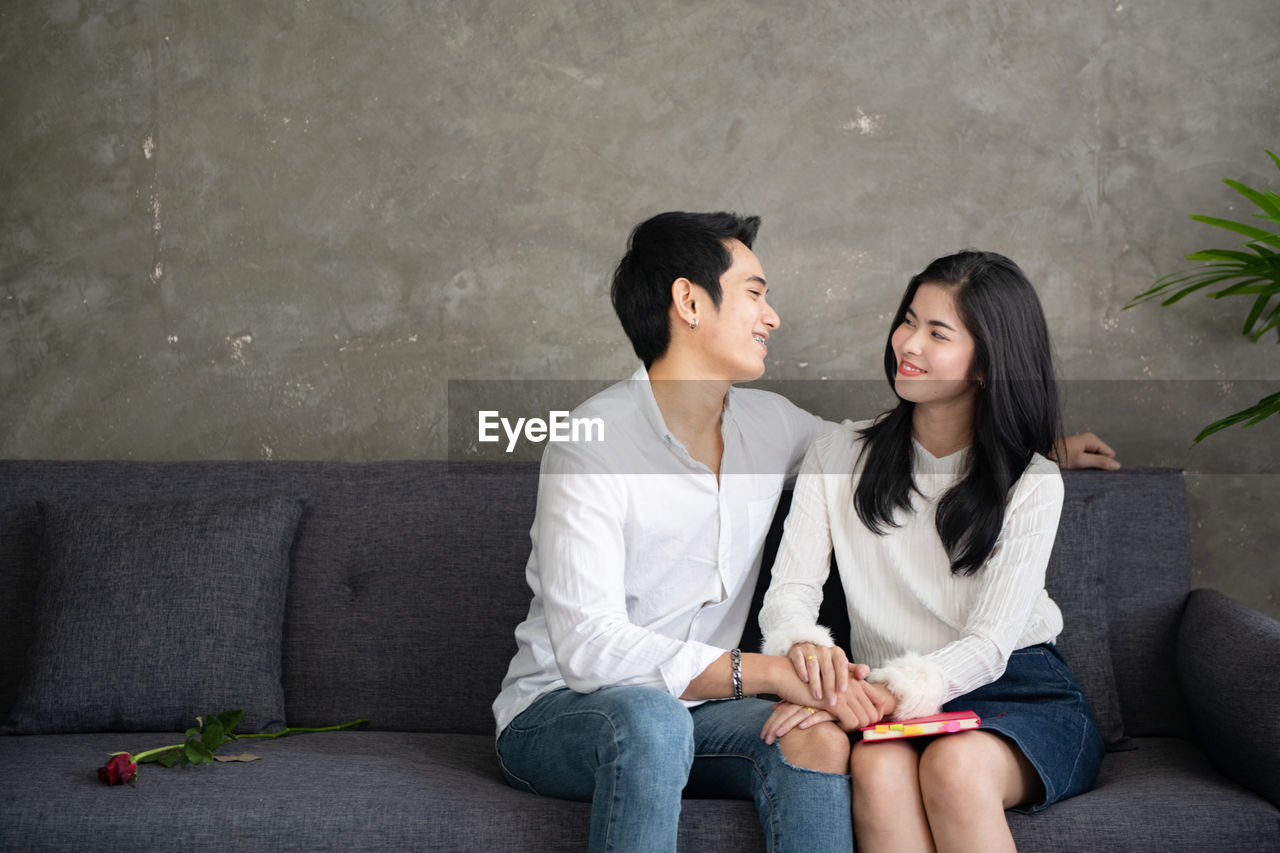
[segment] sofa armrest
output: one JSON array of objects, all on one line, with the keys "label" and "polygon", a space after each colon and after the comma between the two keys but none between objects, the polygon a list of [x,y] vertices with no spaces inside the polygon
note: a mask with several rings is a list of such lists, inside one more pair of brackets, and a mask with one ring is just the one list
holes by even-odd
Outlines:
[{"label": "sofa armrest", "polygon": [[1195,731],[1212,762],[1221,772],[1280,806],[1280,717],[1280,623],[1214,590],[1197,588],[1189,594],[1177,637],[1177,674]]}]

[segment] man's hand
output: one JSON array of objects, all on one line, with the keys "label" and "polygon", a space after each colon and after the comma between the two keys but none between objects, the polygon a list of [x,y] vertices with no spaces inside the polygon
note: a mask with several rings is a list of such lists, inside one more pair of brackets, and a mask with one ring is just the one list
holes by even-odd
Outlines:
[{"label": "man's hand", "polygon": [[1054,449],[1053,458],[1062,468],[1071,469],[1096,468],[1106,470],[1119,470],[1120,464],[1115,458],[1115,451],[1092,432],[1085,432],[1066,437],[1058,442]]}]

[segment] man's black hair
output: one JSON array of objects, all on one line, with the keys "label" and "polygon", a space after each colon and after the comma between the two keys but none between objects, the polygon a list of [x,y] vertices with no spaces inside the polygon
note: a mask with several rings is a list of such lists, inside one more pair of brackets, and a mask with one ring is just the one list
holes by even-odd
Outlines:
[{"label": "man's black hair", "polygon": [[614,272],[611,289],[612,304],[637,355],[647,368],[666,353],[670,340],[669,310],[672,304],[671,286],[682,276],[703,288],[718,309],[721,299],[720,278],[733,262],[725,241],[736,239],[751,248],[760,224],[760,217],[723,212],[695,213],[677,211],[659,214],[638,225],[630,235],[627,251]]}]

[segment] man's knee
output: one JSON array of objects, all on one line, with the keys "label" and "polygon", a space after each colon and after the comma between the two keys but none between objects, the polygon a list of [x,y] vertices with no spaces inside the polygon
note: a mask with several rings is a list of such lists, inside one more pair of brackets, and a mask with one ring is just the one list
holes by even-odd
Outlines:
[{"label": "man's knee", "polygon": [[687,776],[694,754],[693,723],[689,710],[677,699],[654,688],[605,688],[611,692],[608,714],[614,744],[620,756],[625,756],[629,764],[660,770],[664,767],[682,777]]},{"label": "man's knee", "polygon": [[850,743],[848,735],[833,722],[825,722],[806,729],[793,729],[780,739],[779,744],[787,762],[797,767],[828,773],[847,774],[850,754]]}]

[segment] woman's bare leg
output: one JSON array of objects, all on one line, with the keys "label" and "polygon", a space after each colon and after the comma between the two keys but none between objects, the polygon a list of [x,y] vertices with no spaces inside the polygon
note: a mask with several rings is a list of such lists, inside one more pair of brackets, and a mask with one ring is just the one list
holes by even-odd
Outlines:
[{"label": "woman's bare leg", "polygon": [[932,853],[935,849],[921,795],[919,776],[920,754],[913,743],[903,740],[870,743],[860,742],[853,746],[850,761],[853,825],[859,853]]},{"label": "woman's bare leg", "polygon": [[919,763],[919,784],[933,839],[939,853],[1013,853],[1016,848],[1003,810],[1036,801],[1044,796],[1043,784],[1031,764],[1011,740],[987,731],[973,731],[937,738],[925,748]]}]

